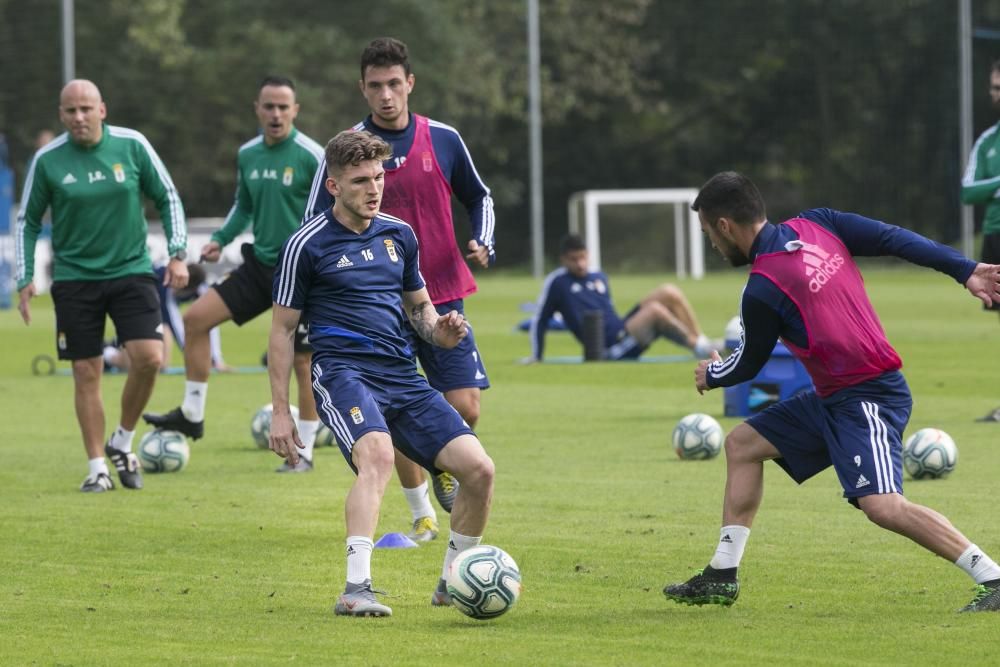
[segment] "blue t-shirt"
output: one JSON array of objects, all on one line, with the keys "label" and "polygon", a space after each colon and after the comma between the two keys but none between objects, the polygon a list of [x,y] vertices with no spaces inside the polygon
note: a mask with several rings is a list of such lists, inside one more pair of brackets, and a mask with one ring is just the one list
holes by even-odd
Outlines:
[{"label": "blue t-shirt", "polygon": [[[753,379],[768,361],[779,336],[801,348],[808,348],[808,339],[802,317],[797,306],[770,279],[758,274],[750,274],[742,296],[740,314],[743,326],[743,342],[727,359],[708,365],[706,380],[709,387],[731,386]],[[797,216],[817,223],[840,238],[852,256],[896,256],[915,264],[935,269],[949,275],[962,285],[967,281],[976,264],[955,250],[906,229],[854,214],[826,208],[805,210]],[[765,224],[761,229],[750,250],[751,262],[760,254],[782,251],[787,242],[799,238],[788,225]]]},{"label": "blue t-shirt", "polygon": [[403,374],[416,373],[411,349],[402,331],[402,293],[421,289],[425,285],[419,271],[418,246],[413,230],[403,221],[385,214],[378,214],[360,235],[347,228],[333,217],[332,210],[328,209],[308,221],[285,242],[280,252],[274,278],[273,301],[279,305],[302,311],[309,324],[309,339],[316,360],[332,359],[367,370]]},{"label": "blue t-shirt", "polygon": [[532,342],[532,357],[541,361],[544,350],[544,338],[551,318],[556,312],[560,313],[566,326],[582,344],[584,314],[589,311],[600,311],[603,316],[605,343],[612,346],[623,334],[624,326],[612,304],[609,279],[603,272],[588,272],[584,278],[577,278],[564,267],[552,272],[546,277],[535,314],[531,321],[530,334]]}]

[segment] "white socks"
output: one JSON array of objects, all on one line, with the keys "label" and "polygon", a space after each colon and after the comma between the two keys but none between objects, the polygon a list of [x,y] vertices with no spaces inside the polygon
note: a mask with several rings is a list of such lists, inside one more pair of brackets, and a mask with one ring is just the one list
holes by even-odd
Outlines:
[{"label": "white socks", "polygon": [[317,432],[321,424],[320,420],[299,420],[297,425],[299,436],[303,446],[299,450],[299,454],[310,461],[313,461],[313,451]]},{"label": "white socks", "polygon": [[403,488],[404,495],[410,508],[413,521],[428,516],[437,521],[436,512],[429,501],[428,482],[425,480],[421,485],[413,489]]},{"label": "white socks", "polygon": [[972,577],[977,584],[1000,579],[1000,567],[975,544],[971,544],[954,563]]},{"label": "white socks", "polygon": [[184,399],[181,407],[181,411],[187,419],[193,422],[201,422],[204,420],[208,382],[200,382],[186,381]]},{"label": "white socks", "polygon": [[459,553],[468,549],[479,545],[482,539],[482,536],[473,537],[465,536],[451,531],[448,545],[445,555],[442,572],[442,578],[447,578],[449,567]]},{"label": "white socks", "polygon": [[346,539],[347,573],[346,579],[348,583],[361,584],[371,579],[371,557],[373,549],[373,540],[363,536],[351,536]]},{"label": "white socks", "polygon": [[96,478],[98,474],[103,473],[109,476],[109,471],[104,457],[98,457],[100,458],[88,459],[89,473],[88,477],[92,479]]},{"label": "white socks", "polygon": [[734,525],[729,526],[723,526],[720,532],[720,539],[715,554],[709,564],[714,570],[738,567],[742,558],[750,531],[749,527]]},{"label": "white socks", "polygon": [[112,434],[108,442],[109,446],[113,448],[126,453],[132,451],[132,444],[135,431],[127,431],[120,424]]}]

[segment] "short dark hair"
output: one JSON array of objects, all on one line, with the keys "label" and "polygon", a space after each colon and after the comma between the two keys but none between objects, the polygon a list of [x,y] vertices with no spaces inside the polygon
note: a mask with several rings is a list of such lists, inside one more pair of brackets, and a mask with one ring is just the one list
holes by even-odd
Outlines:
[{"label": "short dark hair", "polygon": [[411,70],[407,45],[403,42],[391,37],[382,37],[372,41],[363,51],[360,64],[362,81],[364,80],[367,68],[371,66],[378,67],[389,67],[397,65],[402,66],[406,75],[410,76]]},{"label": "short dark hair", "polygon": [[349,165],[357,165],[364,161],[375,160],[382,162],[390,158],[392,153],[390,145],[377,136],[365,130],[346,130],[339,133],[327,143],[325,150],[328,174],[342,170]]},{"label": "short dark hair", "polygon": [[287,87],[294,91],[295,91],[295,85],[292,79],[279,75],[267,75],[262,80],[258,88],[259,91],[268,86],[279,87]]},{"label": "short dark hair", "polygon": [[562,237],[559,244],[559,251],[560,257],[569,253],[588,249],[583,238],[577,234],[570,233]]},{"label": "short dark hair", "polygon": [[692,210],[703,212],[705,218],[712,224],[722,217],[726,217],[741,225],[749,225],[766,218],[766,209],[762,196],[753,182],[747,177],[735,171],[726,171],[714,175],[703,185],[692,205]]}]

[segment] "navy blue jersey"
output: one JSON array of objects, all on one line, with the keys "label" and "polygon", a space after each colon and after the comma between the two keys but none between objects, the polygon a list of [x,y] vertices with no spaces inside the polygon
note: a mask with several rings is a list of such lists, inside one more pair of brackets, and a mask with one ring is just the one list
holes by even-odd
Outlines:
[{"label": "navy blue jersey", "polygon": [[[478,174],[466,145],[455,128],[430,119],[429,126],[435,157],[453,192],[468,212],[473,237],[481,245],[493,249],[495,220],[490,191]],[[409,152],[414,138],[415,124],[410,113],[410,121],[404,130],[389,130],[380,127],[373,122],[370,115],[352,129],[365,130],[381,138],[391,146],[393,156],[382,165],[387,169],[398,168]],[[333,198],[324,185],[327,178],[325,158],[317,170],[304,214],[304,218],[309,218],[332,206]],[[491,251],[490,262],[495,259]]]},{"label": "navy blue jersey", "polygon": [[[744,289],[740,306],[740,315],[743,326],[743,341],[728,359],[708,365],[706,380],[709,387],[731,386],[754,378],[769,359],[779,336],[802,348],[808,348],[808,340],[802,318],[797,306],[773,282],[758,274],[751,274]],[[809,209],[798,216],[816,223],[838,236],[853,256],[896,256],[915,264],[936,269],[952,277],[962,285],[967,281],[976,264],[955,250],[906,229],[857,215],[826,208]],[[788,225],[765,224],[750,249],[751,262],[760,254],[781,251],[787,242],[798,236]]]},{"label": "navy blue jersey", "polygon": [[546,277],[535,313],[531,322],[532,357],[541,361],[544,349],[544,337],[551,317],[557,312],[561,314],[566,326],[581,343],[583,342],[583,325],[584,313],[591,311],[600,311],[603,315],[606,345],[612,345],[624,330],[624,325],[612,306],[609,278],[602,272],[589,272],[584,278],[577,278],[564,267],[552,272]]},{"label": "navy blue jersey", "polygon": [[391,216],[379,213],[362,234],[355,233],[336,220],[329,209],[309,220],[285,242],[280,252],[274,278],[273,299],[276,304],[301,311],[309,325],[309,337],[315,360],[333,359],[361,369],[392,373],[411,374],[416,372],[412,352],[402,331],[402,293],[419,290],[425,286],[419,271],[417,239],[409,225]]}]

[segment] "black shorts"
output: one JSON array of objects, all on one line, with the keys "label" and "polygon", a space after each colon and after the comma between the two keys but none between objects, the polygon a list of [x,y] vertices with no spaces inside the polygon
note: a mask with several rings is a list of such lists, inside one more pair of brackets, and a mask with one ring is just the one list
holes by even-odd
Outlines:
[{"label": "black shorts", "polygon": [[[241,247],[241,254],[244,260],[242,264],[227,275],[226,279],[212,286],[232,314],[232,321],[240,327],[273,307],[273,280],[275,268],[259,261],[254,254],[252,244],[244,243]],[[308,342],[308,324],[301,318],[295,334],[295,352],[311,352],[312,349]]]},{"label": "black shorts", "polygon": [[[989,233],[983,235],[983,241],[981,259],[982,263],[993,264],[1000,264],[1000,233]],[[984,306],[984,310],[991,310],[1000,311],[1000,305],[995,303],[990,307]]]},{"label": "black shorts", "polygon": [[122,343],[132,340],[162,340],[162,325],[158,292],[153,275],[131,275],[108,280],[92,281],[71,280],[53,282],[51,290],[56,316],[56,340],[59,360],[76,360],[97,357],[102,355],[106,317],[110,316],[115,327],[117,340]]}]

